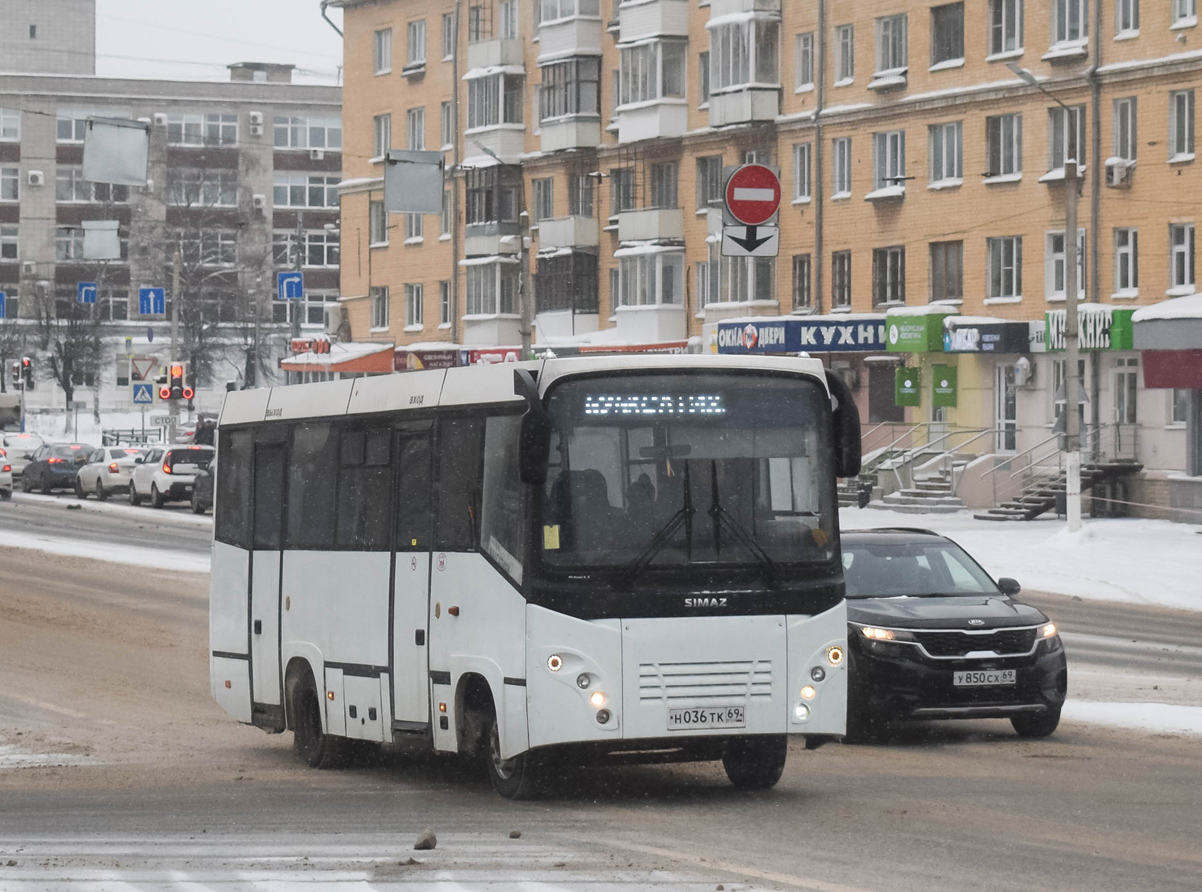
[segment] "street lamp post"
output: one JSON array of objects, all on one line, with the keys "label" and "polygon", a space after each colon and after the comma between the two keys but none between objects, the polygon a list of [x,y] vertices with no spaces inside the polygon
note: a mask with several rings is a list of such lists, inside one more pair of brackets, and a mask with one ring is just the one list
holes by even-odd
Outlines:
[{"label": "street lamp post", "polygon": [[1012,62],[1006,66],[1023,81],[1046,95],[1065,111],[1068,136],[1066,140],[1064,164],[1065,210],[1065,373],[1064,377],[1066,452],[1065,458],[1066,518],[1069,532],[1074,532],[1081,527],[1081,466],[1079,398],[1078,278],[1077,274],[1079,251],[1077,239],[1078,197],[1078,144],[1075,111],[1045,89],[1031,72]]}]

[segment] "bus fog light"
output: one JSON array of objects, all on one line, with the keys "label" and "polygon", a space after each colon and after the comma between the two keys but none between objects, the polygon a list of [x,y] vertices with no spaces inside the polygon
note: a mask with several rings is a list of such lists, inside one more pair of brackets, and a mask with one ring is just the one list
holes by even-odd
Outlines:
[{"label": "bus fog light", "polygon": [[586,689],[590,687],[592,680],[588,673],[583,673],[578,676],[576,681],[579,688]]},{"label": "bus fog light", "polygon": [[611,712],[607,709],[600,709],[595,716],[598,723],[603,725],[608,723],[611,718]]},{"label": "bus fog light", "polygon": [[826,656],[830,664],[834,666],[842,665],[844,657],[844,651],[842,647],[834,644],[826,649]]},{"label": "bus fog light", "polygon": [[563,667],[563,658],[558,654],[552,654],[547,661],[547,665],[550,671],[557,672]]},{"label": "bus fog light", "polygon": [[826,676],[825,670],[821,666],[816,666],[811,669],[811,679],[816,682],[822,682]]},{"label": "bus fog light", "polygon": [[816,689],[810,685],[806,685],[801,689],[800,694],[804,700],[812,700],[816,695]]},{"label": "bus fog light", "polygon": [[590,698],[590,702],[595,708],[599,708],[605,705],[606,701],[606,695],[600,691],[595,691]]},{"label": "bus fog light", "polygon": [[807,705],[800,703],[794,707],[794,716],[796,720],[801,721],[808,719],[810,710]]}]

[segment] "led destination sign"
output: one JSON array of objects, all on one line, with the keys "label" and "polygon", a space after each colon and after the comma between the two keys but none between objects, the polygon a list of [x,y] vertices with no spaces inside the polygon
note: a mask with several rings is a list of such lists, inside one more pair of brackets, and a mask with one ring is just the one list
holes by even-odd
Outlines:
[{"label": "led destination sign", "polygon": [[701,415],[710,416],[726,414],[722,396],[717,394],[660,395],[648,394],[603,394],[591,395],[584,396],[584,414],[588,416],[674,416]]}]

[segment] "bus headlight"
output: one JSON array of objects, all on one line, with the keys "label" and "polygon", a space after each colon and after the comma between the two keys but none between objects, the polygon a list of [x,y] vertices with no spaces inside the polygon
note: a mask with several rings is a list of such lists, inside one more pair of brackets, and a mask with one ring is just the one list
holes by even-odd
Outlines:
[{"label": "bus headlight", "polygon": [[816,690],[812,685],[807,685],[801,688],[800,695],[803,700],[813,700],[816,695]]},{"label": "bus headlight", "polygon": [[809,715],[809,707],[802,703],[798,703],[794,709],[794,716],[796,721],[804,721],[808,719]]},{"label": "bus headlight", "polygon": [[607,699],[605,694],[600,691],[595,691],[590,697],[590,702],[594,708],[599,709],[605,705]]}]

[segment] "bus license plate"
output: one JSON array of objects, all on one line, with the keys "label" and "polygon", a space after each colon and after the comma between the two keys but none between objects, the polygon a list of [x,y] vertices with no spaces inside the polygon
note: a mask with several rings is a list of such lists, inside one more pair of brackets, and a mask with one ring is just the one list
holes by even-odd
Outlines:
[{"label": "bus license plate", "polygon": [[745,728],[745,706],[730,706],[713,708],[668,708],[668,730],[738,728]]},{"label": "bus license plate", "polygon": [[953,684],[958,687],[965,686],[991,686],[1012,685],[1016,684],[1016,670],[1012,669],[1005,670],[963,671],[954,672]]}]

